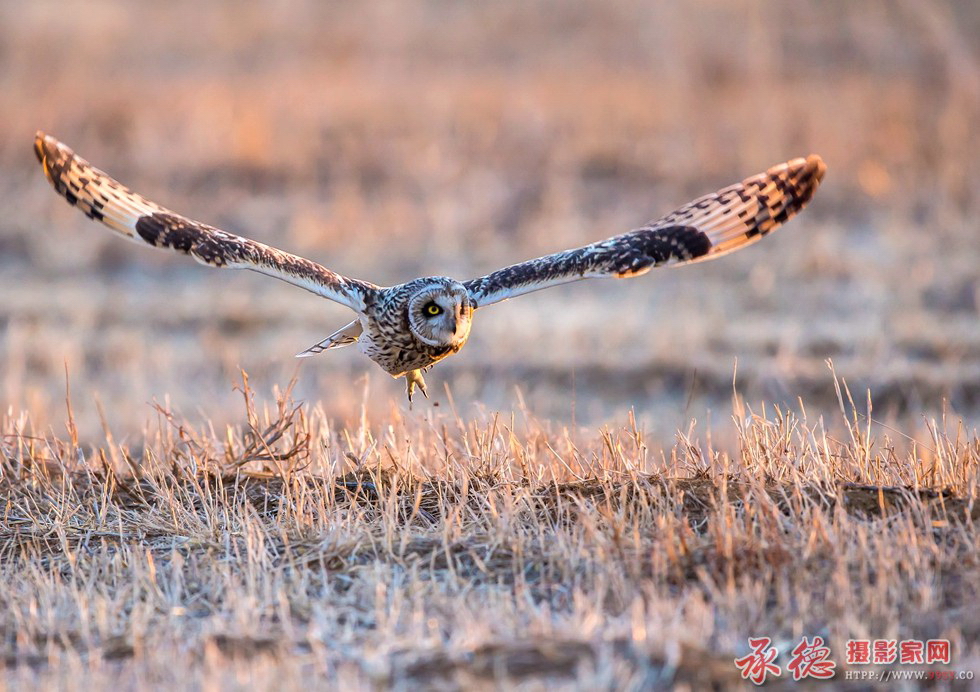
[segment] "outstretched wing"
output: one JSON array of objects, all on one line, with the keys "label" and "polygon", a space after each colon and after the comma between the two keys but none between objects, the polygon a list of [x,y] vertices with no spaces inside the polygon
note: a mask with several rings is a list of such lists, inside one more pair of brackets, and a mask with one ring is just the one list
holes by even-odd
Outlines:
[{"label": "outstretched wing", "polygon": [[91,218],[101,222],[134,242],[172,250],[189,255],[201,263],[212,267],[247,269],[278,278],[361,312],[365,304],[365,296],[377,289],[373,284],[339,275],[314,262],[186,218],[158,205],[131,191],[75,154],[71,149],[54,138],[38,132],[35,139],[35,151],[47,177],[57,192]]},{"label": "outstretched wing", "polygon": [[690,202],[670,214],[639,229],[579,248],[561,252],[507,267],[464,284],[478,308],[545,288],[582,279],[607,277],[624,278],[640,275],[657,266],[690,263],[715,258],[755,242],[791,218],[809,202],[827,169],[819,156],[812,155],[772,167],[766,172]]}]

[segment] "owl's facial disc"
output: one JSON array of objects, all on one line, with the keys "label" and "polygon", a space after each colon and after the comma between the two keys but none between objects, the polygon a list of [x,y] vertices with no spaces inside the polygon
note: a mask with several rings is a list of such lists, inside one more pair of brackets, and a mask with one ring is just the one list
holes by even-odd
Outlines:
[{"label": "owl's facial disc", "polygon": [[409,322],[414,335],[427,345],[447,347],[460,346],[468,339],[471,324],[472,309],[467,292],[462,286],[438,285],[419,292],[409,303]]}]

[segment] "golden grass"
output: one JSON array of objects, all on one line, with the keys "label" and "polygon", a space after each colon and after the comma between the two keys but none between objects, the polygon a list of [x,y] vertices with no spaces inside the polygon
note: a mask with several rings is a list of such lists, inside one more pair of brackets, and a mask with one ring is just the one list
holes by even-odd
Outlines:
[{"label": "golden grass", "polygon": [[805,634],[825,636],[840,662],[847,638],[950,638],[956,669],[969,669],[980,657],[975,606],[979,595],[977,487],[980,439],[936,425],[926,441],[893,440],[857,415],[828,427],[801,414],[735,412],[736,448],[718,450],[691,430],[661,454],[632,419],[600,431],[559,428],[524,414],[467,419],[432,411],[407,417],[395,408],[385,424],[335,425],[316,408],[292,403],[288,392],[261,406],[245,382],[243,422],[223,430],[175,416],[165,409],[139,446],[120,445],[109,436],[88,447],[67,434],[38,433],[25,418],[3,420],[1,484],[5,505],[0,530],[0,639],[8,683],[67,686],[247,685],[288,689],[327,684],[355,688],[543,684],[587,688],[733,684],[738,678],[732,659],[746,652],[748,636],[769,636],[784,649]]}]

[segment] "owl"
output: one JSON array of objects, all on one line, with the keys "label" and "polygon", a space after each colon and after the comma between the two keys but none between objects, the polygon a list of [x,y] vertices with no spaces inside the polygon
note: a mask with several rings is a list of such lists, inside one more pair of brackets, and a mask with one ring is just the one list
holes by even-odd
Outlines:
[{"label": "owl", "polygon": [[341,275],[314,262],[181,216],[135,193],[84,160],[59,141],[40,132],[35,137],[35,152],[50,183],[70,204],[133,242],[183,253],[210,267],[248,269],[280,279],[351,308],[356,319],[298,355],[304,357],[356,343],[362,352],[394,378],[405,377],[409,403],[417,387],[427,397],[423,373],[439,361],[458,352],[467,342],[477,310],[527,293],[587,278],[627,278],[641,275],[656,267],[689,264],[715,258],[752,244],[785,223],[809,202],[825,174],[825,165],[818,155],[794,159],[738,183],[701,197],[638,229],[597,242],[509,266],[465,282],[442,276],[417,278],[389,288]]}]

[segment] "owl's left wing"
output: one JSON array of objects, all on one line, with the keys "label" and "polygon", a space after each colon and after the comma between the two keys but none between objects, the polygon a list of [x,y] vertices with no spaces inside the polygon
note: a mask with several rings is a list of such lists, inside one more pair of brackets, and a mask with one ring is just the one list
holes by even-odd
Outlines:
[{"label": "owl's left wing", "polygon": [[373,284],[338,274],[312,261],[190,219],[167,209],[130,190],[74,153],[71,149],[51,136],[38,132],[34,142],[35,152],[47,178],[57,192],[92,219],[99,221],[131,241],[188,255],[202,264],[218,268],[246,269],[277,278],[349,307],[359,313],[363,312],[366,298],[379,288]]},{"label": "owl's left wing", "polygon": [[715,258],[756,242],[791,218],[810,201],[827,169],[820,156],[812,155],[772,167],[768,171],[693,201],[656,221],[636,230],[585,246],[516,264],[464,283],[477,308],[545,288],[587,278],[627,278],[642,274],[657,266],[684,264]]}]

